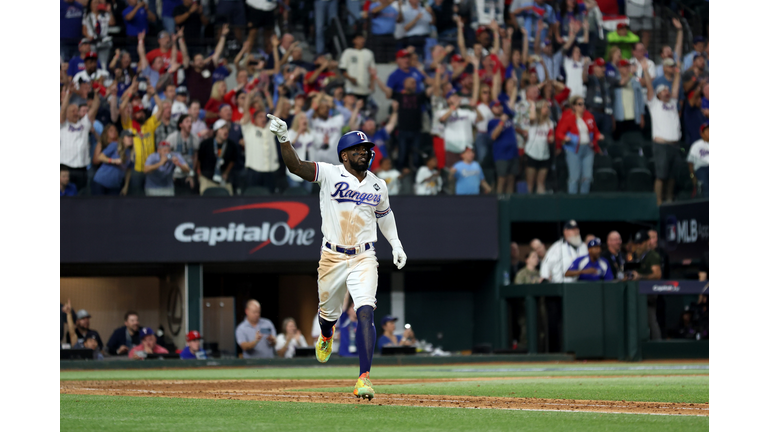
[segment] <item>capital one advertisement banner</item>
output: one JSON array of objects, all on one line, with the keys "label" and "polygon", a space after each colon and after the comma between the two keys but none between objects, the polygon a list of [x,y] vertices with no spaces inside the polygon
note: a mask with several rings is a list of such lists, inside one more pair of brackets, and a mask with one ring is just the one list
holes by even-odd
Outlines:
[{"label": "capital one advertisement banner", "polygon": [[700,200],[688,202],[661,205],[660,210],[660,222],[663,233],[660,233],[660,241],[663,241],[663,246],[672,261],[679,262],[686,260],[700,260],[709,254],[709,200]]},{"label": "capital one advertisement banner", "polygon": [[[60,204],[60,263],[169,263],[319,261],[322,237],[318,197],[306,197],[190,197],[168,198],[110,197],[61,199]],[[498,223],[497,200],[491,196],[457,197],[410,197],[391,197],[391,206],[396,218],[399,235],[409,260],[492,260],[498,257]],[[391,248],[379,231],[376,246],[378,259],[391,260]]]}]

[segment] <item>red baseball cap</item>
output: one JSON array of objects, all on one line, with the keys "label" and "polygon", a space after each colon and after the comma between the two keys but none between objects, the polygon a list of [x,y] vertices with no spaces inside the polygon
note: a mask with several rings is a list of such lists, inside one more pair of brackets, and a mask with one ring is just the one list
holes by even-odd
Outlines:
[{"label": "red baseball cap", "polygon": [[598,66],[604,67],[606,64],[605,60],[602,58],[597,58],[593,63],[593,65]]},{"label": "red baseball cap", "polygon": [[451,57],[451,61],[454,62],[464,62],[464,61],[463,57],[459,54],[455,54]]},{"label": "red baseball cap", "polygon": [[139,104],[140,105],[134,105],[133,108],[133,113],[136,113],[144,110],[143,106]]},{"label": "red baseball cap", "polygon": [[96,52],[91,51],[86,54],[85,55],[84,60],[92,59],[97,60],[98,60],[98,57]]},{"label": "red baseball cap", "polygon": [[627,67],[631,64],[625,59],[621,59],[618,64],[619,67]]},{"label": "red baseball cap", "polygon": [[484,32],[488,30],[489,29],[485,26],[479,26],[477,30],[476,31],[476,35],[479,35]]},{"label": "red baseball cap", "polygon": [[501,106],[501,102],[497,100],[496,100],[491,103],[491,108],[498,106]]},{"label": "red baseball cap", "polygon": [[201,335],[200,335],[199,331],[195,330],[192,330],[187,333],[186,337],[186,341],[188,342],[202,339]]},{"label": "red baseball cap", "polygon": [[158,145],[158,147],[169,146],[170,146],[170,143],[167,141],[161,141]]},{"label": "red baseball cap", "polygon": [[700,126],[700,132],[702,132],[709,127],[709,123],[707,122],[706,122]]},{"label": "red baseball cap", "polygon": [[397,59],[404,57],[408,57],[410,56],[410,52],[404,49],[400,49],[402,50],[397,51],[396,56]]},{"label": "red baseball cap", "polygon": [[617,26],[617,30],[627,28],[629,28],[629,25],[625,23],[619,23]]}]

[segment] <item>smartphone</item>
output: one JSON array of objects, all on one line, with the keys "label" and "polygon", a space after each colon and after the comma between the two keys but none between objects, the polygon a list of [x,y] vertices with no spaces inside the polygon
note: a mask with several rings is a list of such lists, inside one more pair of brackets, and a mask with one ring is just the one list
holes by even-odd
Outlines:
[{"label": "smartphone", "polygon": [[263,335],[267,335],[271,334],[271,330],[267,328],[262,328],[261,327],[260,332]]}]

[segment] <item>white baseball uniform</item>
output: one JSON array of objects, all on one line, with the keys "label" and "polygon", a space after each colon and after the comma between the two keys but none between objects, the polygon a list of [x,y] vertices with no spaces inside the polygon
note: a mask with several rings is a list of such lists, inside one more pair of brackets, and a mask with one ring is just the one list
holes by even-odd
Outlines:
[{"label": "white baseball uniform", "polygon": [[[386,182],[368,171],[362,183],[342,165],[334,165],[322,162],[314,162],[316,167],[314,182],[320,184],[320,208],[322,220],[322,250],[318,271],[318,287],[320,316],[327,321],[336,321],[341,314],[343,300],[348,289],[356,309],[366,304],[376,308],[376,295],[378,279],[378,264],[373,245],[377,238],[376,223],[391,244],[400,246],[393,214],[390,208]],[[352,254],[338,252],[339,248],[356,252]]]}]

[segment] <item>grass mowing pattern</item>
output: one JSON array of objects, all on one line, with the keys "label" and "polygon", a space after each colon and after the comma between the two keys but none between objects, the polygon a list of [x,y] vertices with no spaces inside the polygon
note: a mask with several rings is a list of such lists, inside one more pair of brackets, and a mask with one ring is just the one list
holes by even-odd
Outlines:
[{"label": "grass mowing pattern", "polygon": [[381,406],[372,404],[344,405],[287,402],[263,402],[251,401],[67,395],[60,395],[60,430],[95,431],[152,431],[163,432],[184,431],[288,431],[313,432],[351,430],[380,431],[436,431],[440,430],[463,431],[581,431],[610,430],[633,431],[706,431],[709,427],[709,417],[669,416],[556,412],[541,412]]},{"label": "grass mowing pattern", "polygon": [[[413,394],[504,397],[528,397],[562,399],[650,401],[694,403],[709,403],[709,377],[647,377],[564,379],[530,379],[503,381],[452,382],[394,385],[377,385],[373,379],[374,388],[377,394]],[[327,388],[323,389],[309,389],[301,391],[320,391],[349,392],[349,388]]]},{"label": "grass mowing pattern", "polygon": [[[248,367],[238,368],[161,369],[70,371],[60,371],[60,380],[126,380],[149,379],[183,380],[228,379],[357,379],[359,368],[355,366],[333,367],[331,358],[331,365],[295,368]],[[543,366],[549,368],[566,368],[584,365],[579,363],[543,363],[532,365],[509,364],[458,366],[386,366],[376,367],[374,358],[372,373],[373,379],[405,379],[491,377],[558,376],[613,375],[619,376],[634,375],[639,376],[660,375],[708,374],[708,370],[702,369],[683,370],[679,369],[658,370],[612,371],[538,371],[532,370]],[[622,367],[637,365],[637,363],[601,362],[589,366]],[[513,368],[527,368],[532,371],[514,372],[497,371],[492,369]],[[478,372],[452,372],[452,370],[469,368],[488,371]],[[678,363],[671,366],[682,366]],[[652,366],[663,366],[661,363]]]}]

